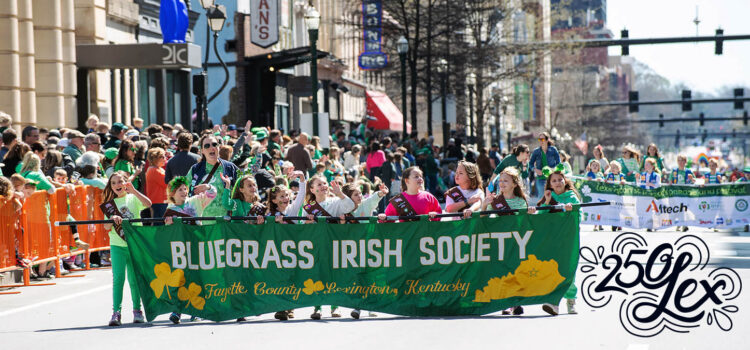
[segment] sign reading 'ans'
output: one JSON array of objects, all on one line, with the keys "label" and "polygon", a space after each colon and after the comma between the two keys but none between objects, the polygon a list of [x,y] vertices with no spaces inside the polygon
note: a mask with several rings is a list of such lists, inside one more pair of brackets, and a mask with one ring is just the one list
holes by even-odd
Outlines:
[{"label": "sign reading 'ans'", "polygon": [[164,313],[179,312],[216,321],[314,305],[334,305],[385,312],[391,314],[433,316],[488,314],[511,306],[548,303],[557,304],[573,282],[578,259],[578,230],[580,216],[578,210],[570,212],[483,217],[445,222],[422,220],[400,223],[373,223],[351,224],[319,223],[304,225],[284,225],[270,220],[260,225],[221,221],[215,224],[190,225],[178,220],[168,226],[134,226],[123,223],[133,261],[138,288],[149,321]]},{"label": "sign reading 'ans'", "polygon": [[251,0],[251,42],[256,45],[263,48],[267,48],[275,44],[279,41],[278,10],[278,0]]},{"label": "sign reading 'ans'", "polygon": [[382,50],[382,0],[363,0],[362,6],[363,16],[363,48],[362,52],[359,56],[359,65],[361,69],[366,70],[381,69],[385,68],[388,62],[388,57]]}]

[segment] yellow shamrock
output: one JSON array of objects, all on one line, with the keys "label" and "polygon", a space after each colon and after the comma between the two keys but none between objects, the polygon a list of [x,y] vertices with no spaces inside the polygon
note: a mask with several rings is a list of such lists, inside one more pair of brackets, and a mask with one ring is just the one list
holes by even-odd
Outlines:
[{"label": "yellow shamrock", "polygon": [[304,282],[304,286],[303,291],[306,295],[310,295],[315,292],[321,291],[324,289],[324,285],[321,281],[313,282],[313,279],[309,279]]},{"label": "yellow shamrock", "polygon": [[168,298],[171,299],[171,295],[169,291],[169,287],[179,287],[183,286],[185,282],[184,271],[181,269],[176,269],[172,272],[168,263],[164,262],[154,266],[155,279],[151,281],[150,286],[154,292],[156,297],[159,298],[162,294],[165,287],[167,287]]},{"label": "yellow shamrock", "polygon": [[187,306],[192,304],[194,308],[199,310],[203,310],[206,302],[204,298],[199,296],[202,290],[200,286],[192,282],[191,282],[188,288],[180,287],[178,291],[178,298],[183,301],[188,301]]}]

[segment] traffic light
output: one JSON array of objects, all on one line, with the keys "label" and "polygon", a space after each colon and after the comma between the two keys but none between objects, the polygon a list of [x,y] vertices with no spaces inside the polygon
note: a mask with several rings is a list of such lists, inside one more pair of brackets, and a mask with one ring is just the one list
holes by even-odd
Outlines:
[{"label": "traffic light", "polygon": [[629,91],[628,99],[630,104],[629,105],[629,112],[631,113],[638,112],[639,110],[639,105],[637,104],[639,99],[639,95],[638,91]]},{"label": "traffic light", "polygon": [[[622,50],[621,55],[624,56],[628,56],[629,54],[629,45],[625,44],[622,45]],[[622,31],[621,29],[621,39],[628,39],[629,37],[629,33],[627,29],[623,29]]]},{"label": "traffic light", "polygon": [[702,127],[704,126],[705,121],[705,117],[704,113],[700,113],[699,116],[699,126]]},{"label": "traffic light", "polygon": [[660,128],[664,127],[664,116],[663,114],[659,114],[659,126]]},{"label": "traffic light", "polygon": [[748,126],[748,112],[746,111],[744,111],[743,116],[743,122],[744,126]]},{"label": "traffic light", "polygon": [[744,105],[743,101],[739,101],[737,100],[743,97],[744,97],[744,89],[742,88],[735,88],[734,91],[734,97],[737,101],[734,102],[734,109],[736,110],[740,110],[744,109]]},{"label": "traffic light", "polygon": [[679,148],[680,144],[680,129],[676,130],[675,141],[675,148]]},{"label": "traffic light", "polygon": [[715,54],[718,55],[722,55],[723,53],[723,39],[720,38],[723,36],[723,29],[716,29],[716,33]]},{"label": "traffic light", "polygon": [[736,129],[732,129],[732,138],[736,138]]},{"label": "traffic light", "polygon": [[702,143],[706,143],[705,142],[707,138],[707,130],[704,129],[702,134],[701,137]]},{"label": "traffic light", "polygon": [[682,106],[682,111],[691,111],[692,109],[692,102],[690,102],[691,96],[691,90],[682,90],[682,101],[683,99]]}]

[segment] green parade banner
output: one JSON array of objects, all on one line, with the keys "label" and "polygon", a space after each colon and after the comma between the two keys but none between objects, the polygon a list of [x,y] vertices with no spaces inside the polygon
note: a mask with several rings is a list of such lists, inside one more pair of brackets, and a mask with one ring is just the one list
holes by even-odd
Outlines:
[{"label": "green parade banner", "polygon": [[123,225],[147,319],[151,321],[159,315],[177,312],[216,321],[316,305],[334,305],[408,316],[486,315],[512,306],[548,303],[557,304],[573,282],[578,261],[580,213],[576,208],[569,212],[509,215],[496,217],[473,217],[465,220],[435,221],[422,217],[417,221],[397,223],[337,223],[279,224],[270,219],[260,225],[228,221],[218,217],[216,223],[203,225],[184,224],[180,218],[168,226],[135,226],[126,221]]}]

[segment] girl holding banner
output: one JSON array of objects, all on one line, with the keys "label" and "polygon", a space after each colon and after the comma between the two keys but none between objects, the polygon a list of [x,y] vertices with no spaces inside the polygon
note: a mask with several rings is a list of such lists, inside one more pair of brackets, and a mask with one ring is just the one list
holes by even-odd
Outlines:
[{"label": "girl holding banner", "polygon": [[[331,182],[331,190],[334,197],[328,197],[329,185],[325,177],[320,175],[315,175],[310,178],[305,195],[305,205],[302,207],[307,214],[315,216],[327,216],[342,217],[346,214],[350,213],[355,207],[354,202],[341,191],[341,185],[336,181]],[[321,306],[316,306],[310,317],[315,320],[321,320]],[[337,310],[338,306],[331,305],[331,317],[341,317]]]},{"label": "girl holding banner", "polygon": [[[565,176],[561,170],[555,169],[549,176],[545,186],[543,198],[539,201],[538,206],[545,206],[561,204],[565,204],[565,211],[573,210],[573,204],[581,204],[580,197],[574,188],[572,181]],[[575,301],[577,292],[577,288],[573,281],[564,296],[567,301],[568,314],[576,314],[575,305]],[[543,304],[543,310],[552,315],[557,315],[559,312],[559,305]]]},{"label": "girl holding banner", "polygon": [[[485,199],[482,204],[481,209],[497,210],[520,209],[524,209],[528,208],[527,212],[530,214],[536,213],[536,207],[528,207],[528,199],[523,187],[523,183],[517,168],[511,167],[506,167],[500,174],[498,178],[498,194],[496,195],[492,192],[488,190]],[[515,306],[502,311],[502,315],[521,315],[524,311],[522,306]],[[503,215],[513,215],[512,213],[508,213]]]},{"label": "girl holding banner", "polygon": [[480,210],[484,199],[484,195],[481,176],[480,177],[478,166],[474,163],[464,161],[460,161],[456,169],[454,179],[457,186],[452,188],[445,193],[446,204],[445,205],[445,212],[450,213],[455,213],[462,210],[464,214],[464,218],[470,218],[472,211]]},{"label": "girl holding banner", "polygon": [[442,213],[442,210],[437,199],[430,193],[423,190],[424,186],[424,179],[422,171],[415,165],[404,170],[401,184],[402,192],[398,195],[391,198],[384,214],[378,214],[379,221],[385,221],[387,216],[406,216],[429,215],[433,218],[437,214]]},{"label": "girl holding banner", "polygon": [[[139,219],[141,211],[151,207],[151,201],[143,194],[134,188],[132,182],[128,182],[129,174],[122,171],[115,171],[109,178],[108,183],[103,192],[104,199],[101,207],[104,214],[107,218],[113,220],[114,224],[104,224],[104,228],[109,231],[111,258],[111,264],[113,276],[113,313],[108,326],[121,326],[121,317],[122,295],[126,273],[133,303],[133,323],[144,323],[145,321],[141,306],[138,285],[136,281],[133,266],[127,244],[123,237],[121,224],[124,219]],[[132,225],[141,225],[139,222]]]}]

